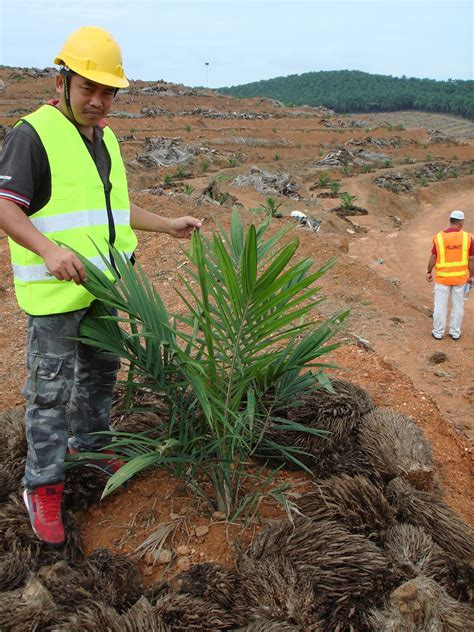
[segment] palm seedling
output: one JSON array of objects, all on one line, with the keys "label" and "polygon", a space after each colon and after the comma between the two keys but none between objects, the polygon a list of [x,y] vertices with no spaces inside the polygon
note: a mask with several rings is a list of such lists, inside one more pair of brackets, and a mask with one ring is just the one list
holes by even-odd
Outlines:
[{"label": "palm seedling", "polygon": [[264,203],[260,205],[261,210],[262,209],[271,217],[281,218],[282,216],[278,209],[283,205],[274,198],[269,196]]},{"label": "palm seedling", "polygon": [[340,181],[336,180],[333,180],[331,183],[331,192],[336,195],[339,193],[341,185]]},{"label": "palm seedling", "polygon": [[355,205],[354,206],[354,202],[357,198],[357,196],[348,193],[344,193],[340,195],[341,204],[341,208],[345,211],[353,210]]},{"label": "palm seedling", "polygon": [[324,187],[328,186],[330,179],[330,178],[329,174],[325,173],[321,173],[319,177],[319,182],[318,180],[319,187]]},{"label": "palm seedling", "polygon": [[[81,336],[87,343],[117,354],[133,365],[131,380],[136,388],[154,392],[162,403],[161,417],[165,420],[153,437],[146,434],[114,433],[113,449],[128,461],[107,483],[104,494],[108,494],[136,473],[148,467],[165,467],[186,481],[209,505],[231,517],[252,511],[263,494],[268,493],[276,470],[269,475],[249,467],[254,458],[288,458],[301,465],[296,448],[277,444],[266,430],[320,432],[288,420],[285,411],[301,402],[301,397],[311,389],[329,383],[319,358],[339,345],[327,343],[341,325],[348,312],[341,312],[324,321],[314,319],[311,314],[321,300],[314,284],[334,264],[333,259],[312,271],[313,261],[307,258],[294,260],[298,245],[297,238],[283,243],[285,230],[267,237],[268,220],[259,227],[252,225],[245,231],[239,215],[233,212],[230,233],[221,230],[207,239],[198,232],[193,233],[186,274],[182,273],[180,294],[186,312],[172,316],[166,309],[159,294],[139,265],[135,266],[112,249],[116,270],[104,259],[107,275],[82,257],[88,276],[86,287],[99,299],[96,312],[82,324]],[[277,488],[270,492],[282,500],[281,489]],[[110,313],[110,308],[118,310],[119,317]]]}]

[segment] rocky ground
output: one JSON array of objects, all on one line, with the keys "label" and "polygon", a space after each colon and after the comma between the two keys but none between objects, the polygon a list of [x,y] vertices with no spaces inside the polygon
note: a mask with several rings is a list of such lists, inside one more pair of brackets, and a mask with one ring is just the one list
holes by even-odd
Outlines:
[{"label": "rocky ground", "polygon": [[[387,114],[382,117],[343,116],[315,108],[285,108],[267,99],[238,100],[170,84],[135,81],[128,92],[119,94],[109,121],[119,138],[126,163],[132,200],[149,210],[171,217],[189,213],[202,219],[207,234],[219,225],[228,226],[232,206],[238,206],[246,223],[262,221],[269,196],[277,200],[282,217],[272,219],[272,227],[288,226],[301,240],[300,256],[312,256],[318,264],[336,254],[338,263],[321,282],[326,299],[320,309],[326,315],[346,306],[351,308],[341,347],[334,356],[344,378],[364,387],[378,406],[387,406],[411,416],[426,434],[433,447],[437,473],[447,501],[472,527],[474,520],[472,497],[472,440],[474,436],[474,296],[467,304],[461,341],[431,339],[432,288],[424,281],[432,234],[446,226],[450,210],[457,208],[466,212],[466,230],[474,230],[473,186],[474,182],[474,124],[438,116],[436,131],[421,113]],[[81,529],[87,552],[102,544],[130,553],[146,535],[147,511],[169,511],[170,498],[179,496],[170,481],[157,481],[154,474],[82,515]],[[0,235],[0,411],[22,403],[21,389],[25,373],[25,318],[15,305],[6,236]],[[0,124],[5,128],[55,94],[52,74],[0,67],[0,78],[4,83],[0,109]],[[140,234],[137,256],[169,306],[175,299],[174,287],[179,266],[184,260],[180,244],[169,237]],[[200,517],[201,535],[188,531],[172,545],[193,562],[207,559],[230,563],[233,532]],[[357,196],[353,204],[365,212],[339,212],[342,192]],[[301,223],[291,217],[292,210],[304,213],[308,220]],[[151,582],[159,576],[160,569],[145,569]],[[338,193],[331,194],[334,179],[340,182]],[[156,500],[156,488],[168,490]],[[113,509],[113,524],[107,519]],[[211,537],[217,527],[220,535]]]}]

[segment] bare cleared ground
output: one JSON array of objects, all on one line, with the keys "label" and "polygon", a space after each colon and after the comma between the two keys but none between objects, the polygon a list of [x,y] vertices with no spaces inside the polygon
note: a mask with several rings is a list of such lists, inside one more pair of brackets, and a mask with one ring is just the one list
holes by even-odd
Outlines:
[{"label": "bare cleared ground", "polygon": [[378,124],[388,124],[395,127],[401,125],[407,128],[423,127],[429,129],[438,130],[442,132],[447,136],[458,139],[467,138],[471,139],[474,138],[474,122],[458,117],[427,112],[409,111],[402,111],[398,112],[382,112],[363,115],[364,119],[370,122],[371,125]]},{"label": "bare cleared ground", "polygon": [[[328,117],[311,108],[285,110],[263,99],[235,100],[208,92],[200,93],[169,85],[134,82],[130,92],[118,96],[110,123],[122,142],[123,155],[127,163],[132,200],[154,212],[173,217],[189,213],[204,219],[204,230],[209,233],[218,223],[229,226],[230,206],[223,197],[220,204],[203,198],[200,193],[215,178],[222,193],[236,196],[246,223],[261,221],[266,215],[257,208],[269,196],[250,187],[236,188],[234,177],[247,174],[253,165],[270,172],[285,172],[298,187],[299,199],[271,193],[282,205],[283,218],[271,221],[275,228],[288,224],[301,241],[300,256],[312,256],[318,264],[337,254],[338,264],[322,281],[326,300],[321,310],[327,314],[344,307],[352,307],[345,333],[346,343],[333,358],[345,370],[343,377],[364,386],[379,405],[388,405],[407,413],[423,428],[432,443],[448,502],[472,525],[474,521],[471,454],[474,425],[474,326],[473,322],[474,298],[467,305],[463,337],[457,344],[448,339],[438,343],[431,338],[430,312],[432,300],[424,275],[432,234],[445,226],[450,208],[462,208],[467,216],[466,229],[474,229],[472,162],[474,158],[473,124],[453,118],[422,113],[388,113],[366,116],[330,117],[333,127],[325,126]],[[25,318],[15,304],[6,238],[0,234],[0,410],[22,402],[21,389],[25,373]],[[185,260],[179,243],[166,237],[140,234],[138,256],[168,305],[174,305],[177,268]],[[0,75],[7,85],[0,104],[0,124],[7,126],[54,94],[52,76],[15,78],[12,70],[3,68]],[[379,148],[367,147],[387,155],[391,166],[359,167],[352,165],[316,169],[310,164],[344,148],[349,140],[364,140],[369,136],[397,143]],[[144,151],[145,139],[153,137],[179,138],[179,143],[194,147],[194,157],[183,164],[152,168],[136,160]],[[434,160],[454,168],[454,175],[425,182],[415,177],[410,191],[398,194],[375,185],[374,178],[388,173],[409,175],[429,160]],[[130,507],[118,495],[84,518],[84,536],[88,545],[112,541],[106,522],[108,507],[112,504],[118,525],[131,521]],[[357,196],[357,205],[368,210],[368,215],[344,218],[333,212],[340,202],[328,197],[320,198],[319,178],[323,172],[341,181],[341,190]],[[318,234],[297,225],[289,216],[294,209],[316,217],[321,222]],[[138,481],[133,496],[152,497],[155,482]],[[427,128],[438,128],[458,141],[432,142]],[[446,352],[448,361],[438,366],[428,360],[437,349]],[[143,94],[142,88],[153,86],[166,90]],[[350,127],[350,120],[365,121],[364,127]]]}]

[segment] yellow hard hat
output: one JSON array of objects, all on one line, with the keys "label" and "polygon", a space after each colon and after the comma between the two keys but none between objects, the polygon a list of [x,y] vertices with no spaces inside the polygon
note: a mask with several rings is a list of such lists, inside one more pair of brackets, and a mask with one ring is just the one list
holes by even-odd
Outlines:
[{"label": "yellow hard hat", "polygon": [[97,83],[111,87],[126,88],[129,84],[124,72],[120,47],[110,33],[99,27],[81,27],[75,31],[68,37],[59,53],[54,60],[54,64],[64,64],[78,74]]}]

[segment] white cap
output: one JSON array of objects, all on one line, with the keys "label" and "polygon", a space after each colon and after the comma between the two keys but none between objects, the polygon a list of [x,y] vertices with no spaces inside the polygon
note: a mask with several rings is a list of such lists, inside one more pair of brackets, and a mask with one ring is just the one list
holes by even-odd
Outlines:
[{"label": "white cap", "polygon": [[453,210],[450,215],[450,219],[460,220],[464,220],[464,214],[462,211],[458,210]]}]

